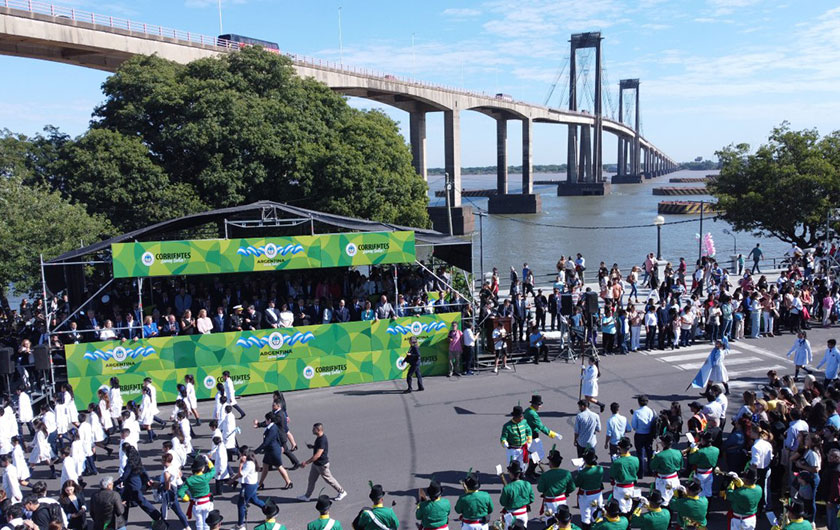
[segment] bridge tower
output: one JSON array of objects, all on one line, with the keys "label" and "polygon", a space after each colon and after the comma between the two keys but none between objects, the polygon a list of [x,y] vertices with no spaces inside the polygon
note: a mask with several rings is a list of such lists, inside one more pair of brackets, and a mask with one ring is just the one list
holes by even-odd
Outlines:
[{"label": "bridge tower", "polygon": [[594,126],[573,124],[568,125],[567,181],[558,184],[558,196],[603,195],[609,192],[609,183],[603,179],[602,143],[603,131],[602,92],[601,81],[602,77],[601,44],[602,37],[599,31],[571,35],[571,40],[569,76],[570,80],[569,97],[569,110],[577,113],[577,71],[576,52],[581,49],[594,48],[595,61],[594,104]]},{"label": "bridge tower", "polygon": [[633,128],[635,134],[630,138],[619,135],[617,139],[618,150],[617,161],[617,173],[612,178],[612,184],[627,183],[638,183],[642,182],[641,160],[639,87],[640,83],[639,79],[625,79],[619,81],[619,110],[618,121],[624,124],[624,92],[630,90],[634,92],[634,121]]}]

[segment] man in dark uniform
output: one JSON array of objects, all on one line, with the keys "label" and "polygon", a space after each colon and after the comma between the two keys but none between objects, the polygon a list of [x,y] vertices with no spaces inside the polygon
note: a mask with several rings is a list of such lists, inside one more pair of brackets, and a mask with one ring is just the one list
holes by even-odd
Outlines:
[{"label": "man in dark uniform", "polygon": [[410,347],[404,360],[408,366],[408,370],[406,376],[407,388],[403,393],[408,393],[412,392],[412,376],[416,375],[417,381],[418,391],[423,391],[424,389],[421,371],[420,368],[420,354],[418,345],[418,341],[416,337],[412,337],[409,339]]},{"label": "man in dark uniform", "polygon": [[540,326],[541,331],[545,331],[546,316],[546,312],[548,309],[548,300],[542,292],[542,289],[538,289],[534,299],[536,314],[536,325]]},{"label": "man in dark uniform", "polygon": [[550,315],[551,320],[550,327],[551,331],[555,331],[555,326],[559,324],[558,319],[560,300],[560,294],[558,288],[554,288],[553,293],[548,297],[547,302],[547,308]]},{"label": "man in dark uniform", "polygon": [[229,322],[228,331],[243,331],[243,315],[242,317],[243,308],[240,304],[233,307],[233,315],[232,313],[229,318]]}]

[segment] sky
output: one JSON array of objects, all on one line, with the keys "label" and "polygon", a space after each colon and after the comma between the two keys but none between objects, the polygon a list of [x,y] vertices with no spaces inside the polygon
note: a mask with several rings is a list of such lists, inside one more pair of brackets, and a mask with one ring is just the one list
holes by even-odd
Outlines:
[{"label": "sky", "polygon": [[[482,92],[508,94],[518,100],[568,109],[569,35],[594,30],[602,32],[606,114],[615,115],[619,79],[640,78],[641,133],[674,159],[713,158],[716,150],[731,143],[761,144],[776,125],[788,120],[794,129],[815,128],[824,134],[839,128],[835,119],[840,112],[840,10],[836,0],[549,0],[425,1],[221,0],[223,33],[235,33],[276,42],[286,51],[435,83]],[[30,59],[0,56],[0,71],[6,81],[0,103],[0,128],[32,135],[49,123],[74,136],[86,130],[93,108],[102,101],[101,85],[108,74],[84,68]],[[210,35],[221,32],[217,0],[67,0],[58,3],[79,9]],[[492,166],[496,160],[495,121],[479,113],[466,111],[462,113],[462,166]],[[565,163],[566,126],[535,124],[533,137],[534,164]],[[427,166],[443,166],[443,121],[441,112],[427,115]],[[580,108],[591,108],[594,67],[591,52],[578,52]],[[521,163],[520,125],[508,122],[508,161],[512,166]],[[381,108],[400,124],[407,137],[408,114],[355,97],[349,104],[361,108]],[[604,162],[616,161],[615,137],[605,133]]]}]

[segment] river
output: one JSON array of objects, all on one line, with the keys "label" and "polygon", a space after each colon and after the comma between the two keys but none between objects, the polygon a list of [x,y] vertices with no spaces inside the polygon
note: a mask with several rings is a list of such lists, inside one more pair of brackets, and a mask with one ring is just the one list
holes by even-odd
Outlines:
[{"label": "river", "polygon": [[[652,222],[657,215],[657,203],[662,200],[712,200],[711,196],[653,196],[651,188],[660,186],[695,187],[700,183],[674,184],[667,181],[674,177],[701,177],[711,172],[682,170],[638,184],[613,185],[610,195],[594,197],[557,197],[556,186],[535,186],[535,193],[541,194],[542,212],[534,215],[488,215],[483,221],[484,268],[487,272],[494,266],[499,268],[505,282],[510,265],[520,270],[524,262],[528,262],[537,277],[555,272],[555,265],[560,255],[574,255],[579,252],[585,257],[590,271],[602,260],[609,266],[617,262],[625,272],[632,264],[641,264],[647,253],[656,251],[656,228]],[[729,266],[733,252],[746,254],[759,241],[766,257],[781,257],[789,245],[776,239],[758,238],[749,233],[733,232],[735,238],[722,232],[732,227],[727,223],[704,216],[703,233],[711,233],[716,249],[716,255],[724,267]],[[676,263],[682,256],[692,265],[698,258],[699,243],[696,234],[700,234],[699,215],[664,215],[666,223],[661,230],[662,258]],[[496,174],[481,175],[466,175],[462,177],[463,190],[495,188]],[[556,225],[587,227],[645,225],[638,228],[585,230],[560,228]],[[479,273],[480,251],[477,217],[474,238],[475,273]],[[487,198],[464,198],[463,204],[486,210]],[[521,174],[510,174],[510,193],[521,191]],[[430,194],[443,187],[443,176],[429,176]],[[565,174],[537,173],[536,180],[557,180],[565,178]],[[443,200],[432,197],[432,204],[442,204]],[[666,224],[686,220],[697,221],[679,224]]]}]

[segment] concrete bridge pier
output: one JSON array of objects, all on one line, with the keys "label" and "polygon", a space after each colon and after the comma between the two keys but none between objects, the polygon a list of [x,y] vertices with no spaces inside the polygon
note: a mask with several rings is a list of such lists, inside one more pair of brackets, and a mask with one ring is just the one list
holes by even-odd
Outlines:
[{"label": "concrete bridge pier", "polygon": [[521,119],[522,125],[522,191],[518,194],[508,194],[507,125],[508,120],[506,116],[498,116],[497,121],[497,195],[489,197],[488,210],[489,214],[532,214],[541,212],[541,200],[539,195],[533,193],[533,163],[531,158],[532,144],[532,121],[528,118]]},{"label": "concrete bridge pier", "polygon": [[[456,109],[444,110],[444,152],[445,170],[449,177],[449,182],[452,186],[449,192],[449,202],[451,209],[453,235],[471,234],[474,230],[474,218],[471,207],[462,205],[462,195],[460,143],[460,111]],[[449,232],[448,212],[446,206],[428,207],[429,213],[434,229],[445,233]]]},{"label": "concrete bridge pier", "polygon": [[410,114],[410,140],[412,155],[412,163],[417,174],[423,177],[424,181],[428,182],[427,168],[426,163],[426,112],[422,111],[412,111]]}]

